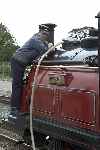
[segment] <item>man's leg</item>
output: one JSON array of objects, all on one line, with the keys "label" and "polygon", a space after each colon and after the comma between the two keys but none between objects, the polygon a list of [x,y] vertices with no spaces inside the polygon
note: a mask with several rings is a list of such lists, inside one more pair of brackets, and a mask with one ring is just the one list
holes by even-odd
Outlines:
[{"label": "man's leg", "polygon": [[11,112],[14,114],[18,113],[16,112],[19,111],[20,107],[20,102],[22,89],[23,83],[23,77],[25,69],[25,67],[18,62],[12,58],[11,63],[11,67],[12,81],[12,89],[11,104]]}]

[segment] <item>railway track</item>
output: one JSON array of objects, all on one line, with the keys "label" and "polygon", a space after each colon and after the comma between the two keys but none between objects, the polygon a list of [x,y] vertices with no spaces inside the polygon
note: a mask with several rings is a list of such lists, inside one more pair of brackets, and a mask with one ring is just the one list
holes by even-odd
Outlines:
[{"label": "railway track", "polygon": [[[33,150],[31,146],[24,142],[22,135],[20,131],[18,133],[16,129],[10,126],[9,127],[9,123],[7,126],[7,123],[3,122],[5,123],[0,123],[0,150]],[[36,150],[47,150],[47,148],[46,148],[44,146],[36,148]]]},{"label": "railway track", "polygon": [[6,96],[0,96],[0,103],[9,104],[10,104],[10,97]]},{"label": "railway track", "polygon": [[0,150],[32,150],[32,147],[31,146],[26,144],[26,142],[25,144],[21,135],[17,133],[16,129],[15,129],[8,124],[7,122],[3,121],[0,123]]},{"label": "railway track", "polygon": [[4,134],[0,133],[0,150],[32,150],[32,147],[31,146],[26,144],[27,143],[23,143],[23,142],[10,137]]},{"label": "railway track", "polygon": [[[5,113],[10,113],[9,112],[10,102],[10,97],[0,96],[0,106],[1,104],[0,110],[1,108],[0,113],[0,150],[32,150],[32,147],[24,142],[22,137],[22,133],[21,131],[17,131],[17,129],[12,126],[6,121],[5,120]],[[40,148],[36,148],[36,150],[46,150],[45,148],[41,147]],[[4,113],[4,120],[2,114]],[[6,108],[6,112],[5,111]]]},{"label": "railway track", "polygon": [[2,122],[1,124],[0,122],[0,150],[32,150],[31,146],[26,144],[26,143],[23,142],[23,138],[20,136],[22,135],[20,135],[16,132],[15,132],[14,128],[9,126],[9,123],[8,126],[6,122]]}]

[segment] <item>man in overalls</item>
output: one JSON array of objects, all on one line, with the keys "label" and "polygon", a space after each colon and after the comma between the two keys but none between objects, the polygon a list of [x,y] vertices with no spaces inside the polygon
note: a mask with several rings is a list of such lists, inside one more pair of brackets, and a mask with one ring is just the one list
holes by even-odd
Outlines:
[{"label": "man in overalls", "polygon": [[21,48],[17,49],[15,53],[13,55],[11,59],[11,66],[12,82],[12,88],[11,105],[11,115],[16,116],[17,113],[20,109],[20,102],[22,90],[23,82],[23,78],[25,69],[28,65],[32,64],[32,61],[38,59],[42,54],[46,52],[48,48],[49,34],[49,27],[45,25],[41,25],[40,27],[39,25],[39,32],[32,36]]}]

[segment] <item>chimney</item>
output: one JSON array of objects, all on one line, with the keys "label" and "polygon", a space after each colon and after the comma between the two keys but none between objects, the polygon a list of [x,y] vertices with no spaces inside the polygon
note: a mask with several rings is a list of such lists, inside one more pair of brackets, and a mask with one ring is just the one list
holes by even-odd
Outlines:
[{"label": "chimney", "polygon": [[99,11],[96,17],[97,19],[98,17],[98,39],[99,41],[98,46],[99,44],[98,53],[98,61],[99,65],[98,63],[99,71],[99,98],[100,96],[100,13]]},{"label": "chimney", "polygon": [[98,32],[99,44],[99,55],[100,53],[100,12],[98,12],[97,16],[94,17],[98,18]]}]

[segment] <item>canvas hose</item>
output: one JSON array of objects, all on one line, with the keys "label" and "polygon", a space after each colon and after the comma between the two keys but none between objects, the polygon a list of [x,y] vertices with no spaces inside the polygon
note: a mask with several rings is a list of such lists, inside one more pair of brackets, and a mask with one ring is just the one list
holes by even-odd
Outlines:
[{"label": "canvas hose", "polygon": [[34,78],[32,85],[32,92],[31,96],[30,109],[30,130],[31,136],[32,146],[33,150],[37,150],[35,148],[35,144],[33,130],[32,117],[32,111],[34,99],[35,91],[36,84],[37,80],[37,76],[39,71],[39,66],[40,68],[41,63],[46,56],[58,46],[64,42],[62,41],[58,43],[53,46],[50,47],[47,52],[44,53],[39,60],[35,71]]}]

